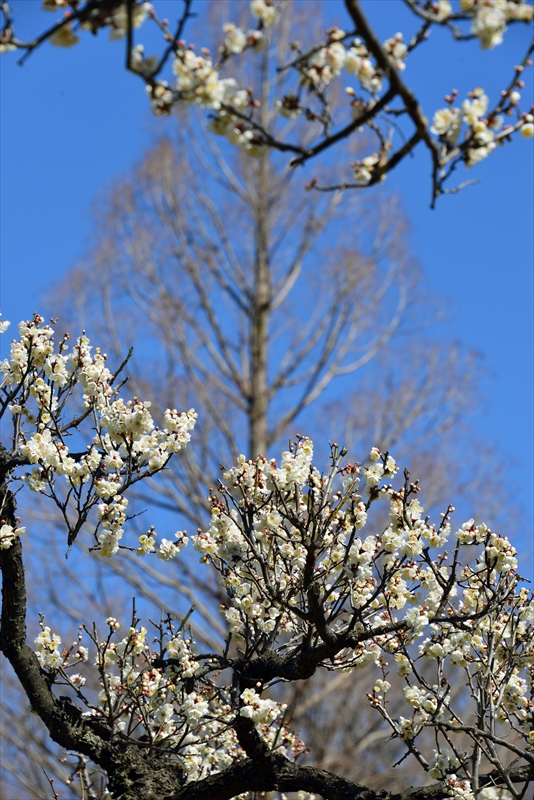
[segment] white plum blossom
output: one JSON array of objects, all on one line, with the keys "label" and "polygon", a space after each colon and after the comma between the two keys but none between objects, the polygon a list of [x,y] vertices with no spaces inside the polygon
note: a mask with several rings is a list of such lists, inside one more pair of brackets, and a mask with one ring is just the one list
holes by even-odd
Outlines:
[{"label": "white plum blossom", "polygon": [[135,398],[126,403],[121,399],[115,401],[102,413],[102,427],[108,429],[111,440],[114,444],[120,444],[126,441],[136,441],[144,434],[150,433],[155,425],[148,410],[151,404],[147,402],[142,403]]},{"label": "white plum blossom", "polygon": [[261,699],[254,689],[247,689],[242,692],[241,697],[243,704],[240,710],[240,714],[251,719],[256,725],[263,724],[268,724],[275,720],[286,708],[285,704],[281,706],[269,699]]},{"label": "white plum blossom", "polygon": [[274,0],[251,0],[250,4],[250,8],[252,15],[258,17],[265,26],[268,27],[272,26],[277,21],[278,15],[278,11],[273,1]]},{"label": "white plum blossom", "polygon": [[472,31],[480,40],[482,48],[490,49],[502,43],[503,39],[503,35],[506,29],[506,2],[501,5],[494,4],[491,6],[481,6],[473,20]]},{"label": "white plum blossom", "polygon": [[[453,9],[451,3],[447,0],[438,0],[437,7],[435,10],[436,16],[439,21],[445,20],[453,13]],[[433,7],[434,9],[435,3]]]},{"label": "white plum blossom", "polygon": [[364,89],[372,94],[379,92],[382,86],[382,77],[374,64],[369,57],[369,53],[367,49],[362,43],[360,39],[355,39],[352,45],[347,52],[344,65],[345,71],[349,74],[354,74]]},{"label": "white plum blossom", "polygon": [[225,51],[234,54],[238,54],[243,51],[247,43],[247,36],[243,30],[242,30],[233,23],[227,23],[222,27],[225,34],[224,45]]},{"label": "white plum blossom", "polygon": [[489,102],[488,97],[481,88],[475,88],[470,94],[470,99],[464,101],[462,105],[462,111],[465,122],[473,127],[483,118],[488,108]]},{"label": "white plum blossom", "polygon": [[175,535],[178,541],[177,542],[173,542],[164,538],[161,541],[157,556],[165,561],[168,561],[179,553],[188,543],[188,539],[184,532],[178,531]]},{"label": "white plum blossom", "polygon": [[[111,41],[124,38],[128,29],[128,13],[126,3],[122,3],[112,12],[111,16],[107,19],[107,23],[110,27],[109,37]],[[149,2],[132,3],[131,11],[133,28],[138,28],[143,24],[151,7]]]},{"label": "white plum blossom", "polygon": [[0,549],[8,549],[16,541],[19,536],[25,533],[25,527],[14,527],[8,524],[2,524],[0,527]]},{"label": "white plum blossom", "polygon": [[460,779],[454,774],[447,777],[444,783],[446,794],[456,800],[475,800],[475,797],[472,791],[470,781]]},{"label": "white plum blossom", "polygon": [[50,43],[55,46],[66,48],[73,46],[80,42],[80,37],[76,35],[72,28],[69,20],[65,24],[52,34],[50,38]]},{"label": "white plum blossom", "polygon": [[319,49],[312,53],[306,60],[301,69],[303,77],[308,86],[325,87],[329,85],[333,79],[340,75],[342,69],[345,64],[347,54],[344,45],[338,41],[333,41],[326,46]]},{"label": "white plum blossom", "polygon": [[139,546],[135,551],[137,555],[142,556],[155,551],[155,546],[154,548],[155,543],[154,532],[150,530],[148,535],[144,534],[139,537]]},{"label": "white plum blossom", "polygon": [[455,142],[458,136],[462,122],[460,114],[460,109],[448,107],[435,111],[431,132],[439,136],[442,136],[451,142]]},{"label": "white plum blossom", "polygon": [[368,485],[372,487],[377,486],[380,482],[384,473],[384,466],[380,463],[375,463],[370,466],[367,470],[365,470],[364,476],[366,481]]},{"label": "white plum blossom", "polygon": [[374,690],[377,692],[383,692],[385,693],[391,689],[391,685],[392,684],[387,681],[380,679],[375,680],[375,685]]},{"label": "white plum blossom", "polygon": [[364,184],[369,183],[373,177],[374,171],[378,165],[380,160],[380,157],[378,153],[374,153],[365,157],[360,161],[354,162],[353,166],[354,168],[354,176],[356,180]]},{"label": "white plum blossom", "polygon": [[407,54],[408,50],[407,46],[403,43],[403,34],[399,31],[395,36],[390,38],[383,44],[383,48],[397,70],[404,70],[406,65],[403,59],[404,59]]},{"label": "white plum blossom", "polygon": [[405,620],[408,626],[413,632],[414,636],[421,636],[425,627],[429,624],[429,620],[425,613],[419,607],[409,608],[405,615]]}]

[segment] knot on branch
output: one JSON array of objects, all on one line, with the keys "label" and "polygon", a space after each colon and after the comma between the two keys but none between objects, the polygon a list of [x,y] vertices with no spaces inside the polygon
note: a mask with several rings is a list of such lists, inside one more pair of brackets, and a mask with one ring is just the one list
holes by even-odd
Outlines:
[{"label": "knot on branch", "polygon": [[255,687],[258,682],[265,683],[275,678],[282,678],[288,681],[295,681],[308,679],[315,673],[318,663],[313,650],[302,650],[284,657],[278,654],[273,650],[268,650],[252,661],[248,662],[237,662],[234,668],[240,677],[240,685],[242,689]]}]

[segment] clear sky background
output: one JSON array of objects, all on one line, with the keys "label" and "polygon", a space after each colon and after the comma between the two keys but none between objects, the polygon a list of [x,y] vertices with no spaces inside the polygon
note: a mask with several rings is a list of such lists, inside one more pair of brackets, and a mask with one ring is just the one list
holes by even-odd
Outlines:
[{"label": "clear sky background", "polygon": [[[0,304],[4,317],[15,322],[42,308],[42,295],[86,252],[91,240],[90,206],[101,189],[133,167],[164,122],[151,115],[141,82],[124,71],[124,44],[108,42],[105,32],[94,38],[86,34],[81,44],[67,51],[45,44],[19,68],[16,54],[3,55],[0,62],[1,98],[1,261]],[[457,179],[480,178],[482,182],[456,195],[440,198],[435,211],[430,211],[430,161],[422,148],[388,178],[388,185],[400,195],[412,227],[412,249],[424,267],[429,284],[438,294],[451,317],[448,334],[485,353],[488,376],[484,388],[488,403],[476,422],[479,434],[496,446],[505,474],[532,525],[533,375],[533,143],[520,137]],[[477,42],[453,44],[445,31],[436,32],[429,43],[409,57],[405,78],[417,93],[428,116],[443,104],[443,95],[455,86],[462,97],[475,86],[484,86],[492,101],[511,77],[511,68],[526,50],[529,34],[527,26],[515,26],[507,33],[503,46],[483,53]],[[383,39],[405,28],[406,14],[402,0],[366,0],[363,6]],[[19,36],[32,36],[54,21],[53,15],[40,12],[40,0],[18,0]],[[159,11],[172,18],[181,7],[176,0],[154,0]],[[333,20],[342,26],[348,25],[341,2],[329,0]],[[526,73],[525,107],[532,103],[532,69]],[[313,163],[303,180],[314,174]]]}]

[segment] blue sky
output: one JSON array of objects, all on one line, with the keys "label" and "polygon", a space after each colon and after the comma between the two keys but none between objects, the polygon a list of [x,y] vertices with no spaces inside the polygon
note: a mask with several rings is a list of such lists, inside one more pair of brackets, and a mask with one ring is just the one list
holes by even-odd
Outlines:
[{"label": "blue sky", "polygon": [[[108,42],[105,33],[96,38],[86,35],[80,45],[67,51],[46,44],[20,68],[15,54],[3,55],[0,64],[2,111],[0,124],[1,258],[0,305],[5,317],[15,322],[41,308],[43,295],[87,249],[91,239],[90,207],[99,191],[138,161],[162,122],[151,115],[141,82],[123,71],[124,45]],[[412,247],[450,318],[449,333],[485,354],[488,376],[484,388],[488,403],[476,423],[480,435],[496,445],[508,479],[516,488],[516,497],[532,521],[533,379],[532,278],[533,256],[533,143],[519,137],[465,176],[483,181],[455,196],[441,197],[434,212],[429,209],[430,167],[425,151],[419,149],[414,159],[405,161],[387,181],[400,196],[412,227]],[[428,116],[442,104],[443,95],[455,86],[462,97],[475,86],[483,86],[493,100],[510,78],[512,66],[526,48],[529,33],[525,25],[510,29],[501,48],[482,53],[477,42],[453,44],[446,32],[437,31],[430,42],[411,56],[404,78],[416,91]],[[366,0],[364,7],[382,39],[406,27],[402,0]],[[20,35],[35,33],[54,20],[41,12],[39,0],[19,2]],[[347,26],[342,4],[331,0],[332,20]],[[177,5],[170,0],[156,0],[156,6],[171,17]],[[527,71],[524,97],[532,97],[532,77]],[[312,164],[305,180],[315,172]]]}]

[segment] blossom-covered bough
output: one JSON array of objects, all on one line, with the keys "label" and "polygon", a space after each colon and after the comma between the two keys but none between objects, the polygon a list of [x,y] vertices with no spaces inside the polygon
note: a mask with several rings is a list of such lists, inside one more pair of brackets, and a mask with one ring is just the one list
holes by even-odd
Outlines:
[{"label": "blossom-covered bough", "polygon": [[[52,329],[39,315],[21,325],[2,370],[1,412],[14,423],[9,443],[0,450],[0,563],[3,577],[0,646],[55,743],[98,764],[108,775],[108,797],[128,799],[218,800],[274,791],[281,797],[375,800],[528,800],[534,784],[534,601],[517,572],[516,551],[507,539],[471,519],[454,532],[450,505],[436,526],[423,514],[418,483],[399,475],[394,458],[373,448],[365,465],[347,463],[345,451],[332,444],[330,467],[323,473],[314,468],[312,441],[299,436],[279,461],[240,457],[210,496],[211,522],[191,540],[202,564],[213,564],[226,599],[221,609],[230,633],[217,651],[203,653],[194,642],[194,616],[186,612],[180,621],[164,613],[148,632],[134,611],[125,628],[123,610],[102,622],[81,624],[74,642],[66,647],[41,617],[41,631],[32,644],[27,642],[23,540],[28,535],[16,515],[16,494],[20,488],[42,493],[61,508],[69,549],[82,525],[94,526],[94,557],[120,557],[121,548],[133,549],[141,557],[174,558],[188,542],[185,531],[155,547],[155,528],[140,536],[138,546],[127,543],[127,491],[139,481],[164,469],[170,458],[187,444],[197,415],[168,410],[163,429],[155,427],[145,402],[120,397],[122,367],[112,374],[98,348],[93,351],[83,334],[69,352],[66,335],[55,348]],[[299,732],[291,731],[290,711],[278,697],[279,684],[307,680],[318,670],[356,672],[369,676],[368,702],[383,719],[384,734],[398,741],[400,757],[411,757],[421,770],[420,786],[401,791],[376,791],[315,767]],[[389,693],[400,691],[405,700],[405,715],[390,714]],[[452,690],[461,673],[469,689],[468,699]],[[73,450],[67,442],[85,440],[85,449]],[[99,691],[92,690],[91,674],[97,676]]]},{"label": "blossom-covered bough", "polygon": [[[394,33],[382,43],[357,0],[345,0],[348,31],[330,26],[323,41],[300,44],[298,29],[285,62],[278,65],[277,97],[262,98],[260,88],[241,84],[227,73],[234,59],[266,59],[285,5],[274,0],[251,0],[251,26],[248,31],[230,21],[225,24],[215,53],[187,42],[185,35],[190,19],[196,15],[195,0],[183,0],[183,11],[174,28],[158,14],[157,4],[132,0],[43,0],[43,11],[62,12],[64,17],[31,41],[23,41],[16,36],[14,14],[8,1],[2,1],[4,22],[0,37],[0,52],[22,50],[21,63],[45,41],[65,48],[77,44],[85,31],[109,30],[110,39],[126,39],[126,68],[143,79],[155,114],[167,114],[178,104],[196,104],[210,112],[210,129],[255,158],[273,149],[289,154],[291,166],[301,165],[354,135],[368,133],[360,137],[368,154],[350,163],[350,177],[330,186],[313,177],[306,186],[324,192],[376,185],[422,141],[429,152],[432,168],[432,206],[440,194],[455,192],[473,180],[446,189],[449,178],[461,163],[470,168],[520,132],[527,139],[534,135],[533,108],[520,109],[524,67],[530,66],[534,43],[529,43],[504,81],[500,97],[490,100],[482,89],[475,86],[459,106],[455,89],[445,96],[445,107],[435,110],[430,124],[407,78],[411,52],[427,42],[435,25],[449,30],[452,43],[476,38],[484,50],[498,46],[510,24],[532,22],[534,6],[525,0],[402,0],[411,14],[412,31]],[[159,27],[163,41],[161,54],[145,56],[143,44],[135,43],[134,32],[148,20]],[[341,102],[333,87],[343,81],[346,99]],[[171,65],[174,76],[163,77]],[[206,4],[197,6],[204,15]]]}]

